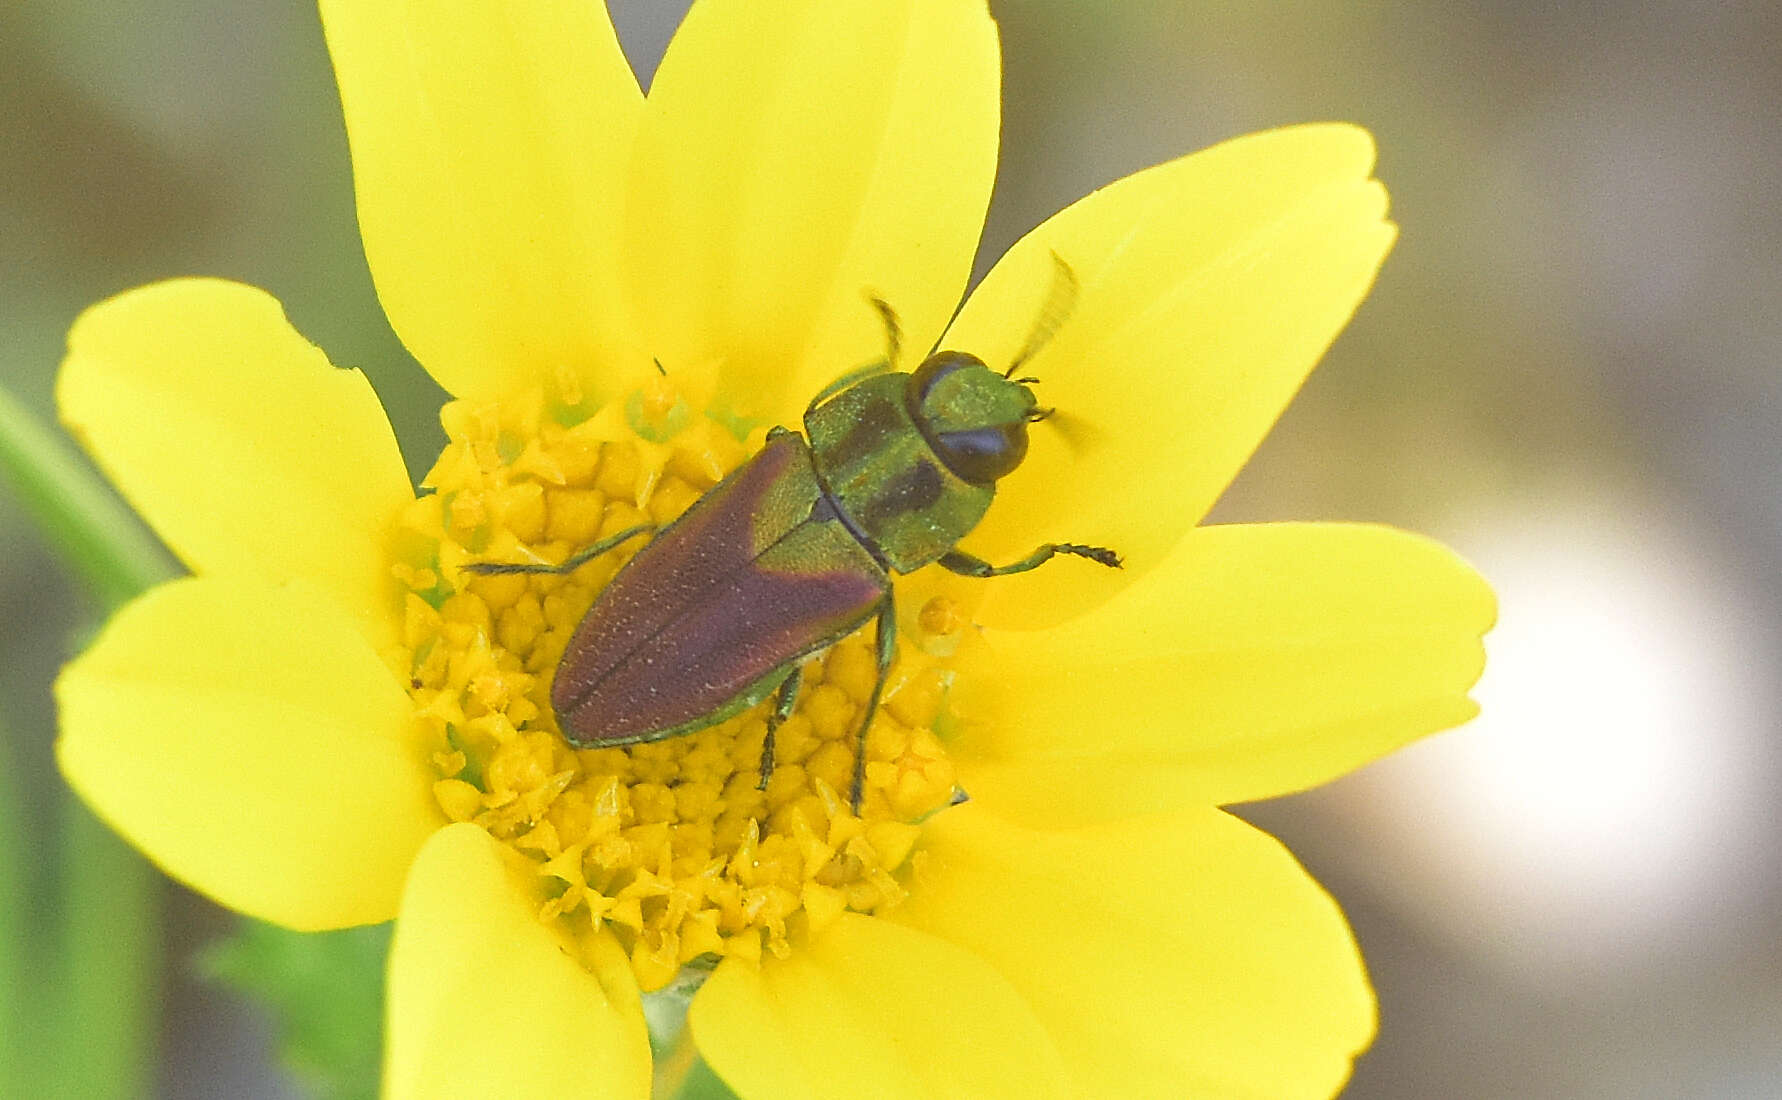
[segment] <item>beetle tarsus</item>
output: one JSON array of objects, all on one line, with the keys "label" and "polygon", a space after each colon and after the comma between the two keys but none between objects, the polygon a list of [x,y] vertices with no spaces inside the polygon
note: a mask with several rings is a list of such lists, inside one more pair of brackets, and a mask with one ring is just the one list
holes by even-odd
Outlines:
[{"label": "beetle tarsus", "polygon": [[1075,544],[1060,544],[1055,547],[1057,552],[1085,558],[1110,568],[1123,568],[1123,560],[1116,552],[1108,548]]},{"label": "beetle tarsus", "polygon": [[775,735],[777,728],[785,722],[793,712],[801,688],[803,675],[802,667],[795,666],[778,687],[775,705],[766,720],[766,730],[759,766],[758,791],[765,791],[774,768]]},{"label": "beetle tarsus", "polygon": [[1122,563],[1118,554],[1110,549],[1079,544],[1044,544],[1026,557],[1004,566],[992,566],[984,560],[958,550],[949,551],[939,559],[938,564],[957,574],[981,579],[1020,573],[1034,569],[1060,554],[1081,557],[1111,568],[1120,568]]}]

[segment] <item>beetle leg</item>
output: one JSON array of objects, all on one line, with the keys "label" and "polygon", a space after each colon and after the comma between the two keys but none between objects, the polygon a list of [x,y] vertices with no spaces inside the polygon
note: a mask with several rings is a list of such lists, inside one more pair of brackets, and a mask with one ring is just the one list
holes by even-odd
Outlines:
[{"label": "beetle leg", "polygon": [[574,555],[559,565],[523,563],[480,562],[468,563],[462,567],[463,571],[481,575],[538,574],[568,574],[594,558],[641,534],[652,532],[656,529],[653,525],[637,525],[595,543]]},{"label": "beetle leg", "polygon": [[940,558],[938,563],[949,571],[969,577],[984,578],[1019,573],[1034,569],[1059,554],[1079,556],[1112,568],[1121,568],[1121,560],[1115,552],[1105,548],[1066,543],[1062,544],[1044,544],[1028,556],[1008,565],[996,567],[972,555],[956,550],[949,551]]},{"label": "beetle leg", "polygon": [[855,760],[850,795],[850,805],[853,812],[859,815],[863,797],[867,736],[877,711],[881,695],[896,654],[896,625],[893,594],[888,590],[880,606],[876,625],[877,667],[875,680],[867,701],[857,735]]},{"label": "beetle leg", "polygon": [[793,713],[802,682],[803,672],[802,666],[796,666],[778,687],[775,705],[766,720],[766,730],[759,767],[758,790],[765,791],[770,777],[774,769],[775,730]]}]

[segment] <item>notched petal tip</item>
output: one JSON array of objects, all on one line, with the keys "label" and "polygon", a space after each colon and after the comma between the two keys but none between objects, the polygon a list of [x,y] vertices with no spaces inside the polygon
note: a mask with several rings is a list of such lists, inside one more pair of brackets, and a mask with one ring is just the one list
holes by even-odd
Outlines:
[{"label": "notched petal tip", "polygon": [[1385,187],[1371,177],[1375,146],[1366,131],[1346,124],[1313,124],[1248,135],[1135,174],[1072,205],[1023,238],[978,286],[945,341],[995,363],[1012,361],[1043,302],[1058,258],[1073,270],[1080,288],[1072,310],[1026,370],[1041,377],[1060,432],[1040,431],[1020,473],[998,486],[998,500],[966,548],[991,559],[1021,555],[1035,543],[1062,539],[1112,547],[1128,560],[1123,572],[1064,572],[1007,578],[987,594],[982,621],[999,626],[1045,627],[1092,606],[1148,572],[1216,499],[1364,297],[1395,237]]},{"label": "notched petal tip", "polygon": [[1000,114],[1000,52],[994,23],[978,0],[796,0],[774,5],[709,1],[696,4],[670,44],[650,93],[631,182],[625,272],[646,342],[669,363],[721,361],[734,399],[752,402],[751,414],[783,416],[833,378],[885,353],[884,325],[863,295],[880,297],[897,312],[911,347],[927,348],[949,318],[967,281],[994,179]]},{"label": "notched petal tip", "polygon": [[387,567],[387,534],[412,493],[394,434],[369,381],[358,370],[334,368],[320,350],[292,327],[280,302],[259,288],[219,279],[187,278],[133,289],[89,308],[75,321],[56,388],[60,417],[125,496],[194,572],[254,577],[274,584],[300,578],[323,587],[379,645],[394,638],[396,605]]},{"label": "notched petal tip", "polygon": [[1201,526],[1190,533],[1156,570],[1100,607],[1048,631],[986,631],[983,646],[962,655],[953,703],[973,719],[957,745],[962,778],[975,797],[1023,820],[1101,820],[1195,804],[1238,802],[1279,795],[1327,781],[1423,735],[1460,724],[1477,710],[1465,696],[1484,668],[1482,636],[1492,624],[1496,606],[1489,585],[1455,553],[1432,539],[1371,524],[1299,524]]}]

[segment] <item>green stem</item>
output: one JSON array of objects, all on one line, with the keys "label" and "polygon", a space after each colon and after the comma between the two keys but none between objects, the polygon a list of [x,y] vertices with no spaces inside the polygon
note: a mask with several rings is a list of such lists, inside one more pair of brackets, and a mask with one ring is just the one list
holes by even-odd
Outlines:
[{"label": "green stem", "polygon": [[[36,1011],[30,1043],[18,1041],[19,1030],[8,1027],[17,1046],[6,1055],[31,1064],[11,1067],[42,1087],[35,1094],[102,1099],[148,1095],[152,1088],[154,1036],[159,985],[160,879],[154,870],[65,790],[60,810],[59,915],[55,956],[40,962],[14,913],[6,913],[6,947],[22,954],[0,959],[10,999]],[[15,484],[21,503],[84,589],[107,612],[178,572],[168,555],[59,434],[39,422],[9,394],[0,389],[0,472]],[[18,852],[23,838],[0,835],[0,847]],[[24,868],[5,866],[9,887]],[[0,829],[17,825],[0,817]]]},{"label": "green stem", "polygon": [[28,985],[27,961],[34,956],[35,928],[31,926],[26,901],[32,890],[30,867],[19,811],[15,753],[6,731],[0,729],[0,1082],[12,1082],[27,1096],[40,1078],[26,1060],[30,1046],[25,1037],[32,1026],[33,1008],[25,995]]},{"label": "green stem", "polygon": [[56,1095],[100,1099],[151,1096],[160,973],[160,878],[153,868],[89,811],[71,792],[62,803],[61,943],[56,1025],[50,1033],[53,1042]]},{"label": "green stem", "polygon": [[22,504],[84,588],[109,612],[149,587],[178,573],[176,566],[133,514],[110,492],[60,435],[45,426],[0,388],[0,470],[16,485]]}]

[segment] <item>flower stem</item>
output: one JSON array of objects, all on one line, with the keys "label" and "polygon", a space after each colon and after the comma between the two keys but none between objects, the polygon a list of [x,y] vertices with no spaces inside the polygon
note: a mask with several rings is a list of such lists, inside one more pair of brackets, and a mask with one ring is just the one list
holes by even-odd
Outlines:
[{"label": "flower stem", "polygon": [[25,1035],[32,1030],[32,1009],[27,996],[28,960],[38,955],[34,948],[35,932],[25,903],[32,890],[29,851],[20,818],[13,743],[5,730],[0,729],[0,1081],[13,1083],[25,1095],[33,1094],[40,1079],[37,1066],[27,1060],[31,1045]]},{"label": "flower stem", "polygon": [[0,388],[0,471],[15,484],[23,505],[83,587],[108,611],[179,571],[171,559],[129,510],[111,493],[65,441],[39,421],[5,390]]},{"label": "flower stem", "polygon": [[[63,790],[60,813],[59,909],[54,956],[36,963],[43,953],[31,950],[29,921],[8,911],[0,967],[10,1001],[34,1007],[33,1043],[22,1043],[2,1053],[25,1064],[4,1066],[60,1095],[102,1098],[142,1096],[151,1093],[160,949],[160,879],[153,868],[91,814],[70,791]],[[21,502],[83,589],[108,612],[178,571],[166,552],[58,435],[35,418],[8,393],[0,389],[0,472],[15,485]],[[3,870],[9,895],[26,868],[10,863]],[[0,845],[13,852],[21,838],[0,835]],[[18,824],[0,819],[0,829]]]},{"label": "flower stem", "polygon": [[56,1086],[61,1095],[101,1098],[151,1095],[155,1017],[152,1007],[159,1001],[160,880],[153,868],[69,793],[63,802],[61,945],[54,1027]]}]

